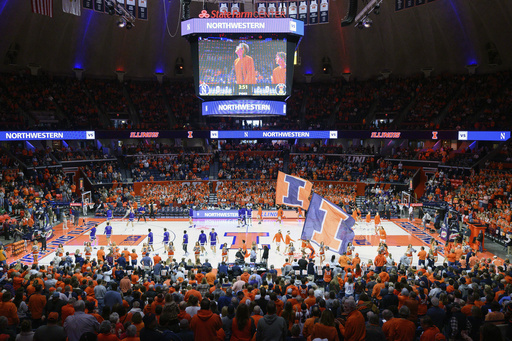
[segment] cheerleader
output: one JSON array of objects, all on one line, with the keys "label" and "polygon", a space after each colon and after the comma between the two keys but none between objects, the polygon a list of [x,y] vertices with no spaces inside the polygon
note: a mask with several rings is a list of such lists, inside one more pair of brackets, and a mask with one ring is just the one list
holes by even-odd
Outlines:
[{"label": "cheerleader", "polygon": [[290,261],[293,261],[294,257],[295,247],[294,247],[292,242],[291,241],[288,247],[288,256]]},{"label": "cheerleader", "polygon": [[413,253],[417,252],[416,251],[412,246],[412,244],[409,244],[407,249],[406,251],[406,255],[409,259],[410,260],[410,264],[413,264]]},{"label": "cheerleader", "polygon": [[196,242],[196,243],[193,250],[194,251],[195,259],[196,263],[200,261],[200,259],[201,247],[199,242]]},{"label": "cheerleader", "polygon": [[168,259],[168,263],[172,262],[173,260],[175,249],[172,241],[168,243],[166,247],[167,249]]},{"label": "cheerleader", "polygon": [[85,242],[84,245],[85,245],[85,249],[84,250],[86,259],[88,262],[91,258],[92,249],[91,244],[90,242]]},{"label": "cheerleader", "polygon": [[58,246],[56,250],[57,255],[62,258],[64,254],[64,251],[63,244],[58,244]]},{"label": "cheerleader", "polygon": [[227,243],[224,243],[222,247],[222,260],[220,261],[227,263],[228,263],[228,250],[229,252],[228,248]]},{"label": "cheerleader", "polygon": [[33,264],[38,264],[38,259],[39,249],[37,241],[35,241],[32,247]]},{"label": "cheerleader", "polygon": [[307,244],[307,246],[306,246],[310,251],[309,255],[308,256],[308,260],[310,261],[314,259],[315,255],[315,251],[313,247],[309,241],[308,239]]},{"label": "cheerleader", "polygon": [[329,248],[324,245],[324,242],[321,242],[320,245],[319,253],[320,257],[320,264],[323,264],[325,260],[325,250]]},{"label": "cheerleader", "polygon": [[353,252],[355,249],[355,248],[351,242],[349,242],[347,246],[346,253],[346,255],[350,258],[348,259],[352,260],[352,256]]}]

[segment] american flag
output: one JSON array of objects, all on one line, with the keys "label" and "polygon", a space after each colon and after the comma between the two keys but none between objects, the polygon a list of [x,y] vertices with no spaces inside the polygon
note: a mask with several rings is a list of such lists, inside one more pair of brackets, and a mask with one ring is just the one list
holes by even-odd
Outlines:
[{"label": "american flag", "polygon": [[53,17],[53,0],[31,0],[32,6],[32,12],[35,13],[45,15],[51,17]]}]

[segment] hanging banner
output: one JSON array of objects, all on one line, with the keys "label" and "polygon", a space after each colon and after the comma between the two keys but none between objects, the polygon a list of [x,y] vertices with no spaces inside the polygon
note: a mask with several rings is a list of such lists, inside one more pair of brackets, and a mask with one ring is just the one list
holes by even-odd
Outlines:
[{"label": "hanging banner", "polygon": [[272,2],[268,3],[268,15],[270,18],[274,18],[276,17],[277,7],[275,2]]},{"label": "hanging banner", "polygon": [[145,20],[149,19],[148,18],[147,11],[147,0],[139,0],[138,3],[138,19]]},{"label": "hanging banner", "polygon": [[126,10],[135,17],[137,13],[136,12],[136,0],[126,0]]},{"label": "hanging banner", "polygon": [[125,5],[125,0],[117,0],[118,5],[121,7],[126,8]]},{"label": "hanging banner", "polygon": [[94,3],[94,10],[99,12],[103,12],[105,11],[104,0],[95,0]]},{"label": "hanging banner", "polygon": [[94,9],[93,0],[83,0],[83,7],[84,9],[88,9],[92,10]]},{"label": "hanging banner", "polygon": [[328,16],[329,10],[329,5],[328,0],[321,0],[320,7],[320,12],[319,23],[323,24],[324,23],[328,23],[329,21],[329,14]]},{"label": "hanging banner", "polygon": [[307,25],[308,21],[307,22],[308,3],[308,1],[300,1],[298,11],[298,19],[304,22],[305,25]]},{"label": "hanging banner", "polygon": [[416,4],[417,6],[420,5],[426,4],[426,0],[416,0]]},{"label": "hanging banner", "polygon": [[257,12],[259,17],[266,17],[267,13],[266,5],[267,4],[259,2],[261,3],[258,3]]},{"label": "hanging banner", "polygon": [[399,11],[404,9],[405,7],[404,0],[395,0],[395,11]]},{"label": "hanging banner", "polygon": [[309,24],[312,25],[318,24],[318,7],[317,0],[311,0],[309,7]]},{"label": "hanging banner", "polygon": [[290,1],[288,7],[288,17],[294,19],[298,19],[298,6],[296,1]]},{"label": "hanging banner", "polygon": [[229,11],[229,4],[226,2],[219,2],[219,11],[220,15],[224,16],[224,18]]},{"label": "hanging banner", "polygon": [[414,7],[414,0],[405,0],[405,8],[409,8]]},{"label": "hanging banner", "polygon": [[281,18],[286,18],[288,16],[287,13],[287,6],[285,2],[280,2],[278,6],[278,16],[283,17]]},{"label": "hanging banner", "polygon": [[236,2],[234,3],[232,3],[231,8],[231,14],[234,16],[238,14],[239,13],[240,13],[241,6],[240,6],[241,4]]}]

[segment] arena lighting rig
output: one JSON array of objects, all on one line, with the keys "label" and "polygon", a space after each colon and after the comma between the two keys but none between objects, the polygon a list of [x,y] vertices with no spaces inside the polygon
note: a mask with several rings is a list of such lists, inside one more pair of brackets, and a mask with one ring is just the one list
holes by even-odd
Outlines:
[{"label": "arena lighting rig", "polygon": [[111,15],[118,15],[120,18],[117,23],[118,27],[122,28],[126,26],[126,29],[131,29],[135,24],[135,17],[130,13],[122,6],[115,0],[105,0],[105,5],[107,13]]},{"label": "arena lighting rig", "polygon": [[380,7],[383,0],[372,0],[368,2],[368,3],[363,9],[355,18],[355,27],[357,27],[361,29],[371,27],[373,23],[372,19],[369,18],[369,15],[373,12],[378,15],[380,12]]}]

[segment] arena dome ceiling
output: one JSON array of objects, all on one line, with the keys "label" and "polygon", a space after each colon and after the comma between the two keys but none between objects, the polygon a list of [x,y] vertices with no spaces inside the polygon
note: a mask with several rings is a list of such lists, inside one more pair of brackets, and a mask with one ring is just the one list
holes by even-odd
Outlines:
[{"label": "arena dome ceiling", "polygon": [[[304,74],[313,74],[313,81],[322,81],[330,78],[321,72],[323,58],[328,57],[332,65],[332,76],[341,76],[345,71],[360,79],[376,76],[383,70],[390,70],[393,75],[407,75],[419,73],[422,68],[432,67],[437,74],[447,71],[457,73],[467,72],[464,65],[479,64],[478,73],[509,69],[512,64],[512,48],[510,42],[512,35],[512,1],[496,0],[437,0],[428,4],[395,12],[395,0],[384,0],[380,15],[372,14],[373,27],[361,30],[352,26],[341,28],[340,23],[347,11],[348,0],[331,0],[329,24],[306,27],[299,51],[301,63],[295,70],[295,80],[304,81]],[[148,21],[137,20],[134,28],[130,30],[117,28],[117,18],[106,14],[83,9],[80,17],[62,13],[62,0],[53,0],[53,18],[32,13],[30,1],[10,0],[0,0],[0,54],[2,58],[1,71],[8,72],[26,68],[28,64],[40,65],[42,70],[51,74],[72,74],[72,68],[83,68],[88,76],[115,77],[114,70],[126,71],[126,78],[152,78],[155,72],[161,72],[174,79],[174,67],[177,58],[184,58],[185,77],[192,76],[189,44],[182,36],[179,30],[174,38],[170,37],[166,24],[166,16],[170,33],[175,33],[179,20],[179,5],[178,0],[148,0]],[[191,6],[191,16],[196,18],[202,8],[202,3],[193,2]],[[208,3],[208,10],[218,9],[216,3]],[[365,5],[359,1],[359,10]]]}]

